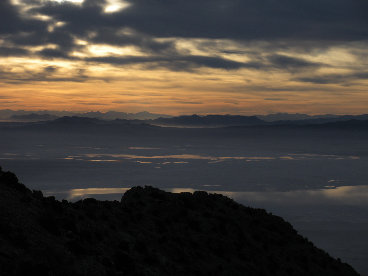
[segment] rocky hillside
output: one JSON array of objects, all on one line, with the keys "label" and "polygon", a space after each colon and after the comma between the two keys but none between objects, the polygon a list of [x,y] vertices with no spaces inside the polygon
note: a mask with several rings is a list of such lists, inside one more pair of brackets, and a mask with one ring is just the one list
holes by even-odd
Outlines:
[{"label": "rocky hillside", "polygon": [[297,233],[290,224],[279,217],[269,214],[264,210],[245,207],[224,196],[202,192],[174,194],[150,187],[135,187],[125,193],[120,201],[98,201],[94,199],[86,199],[73,203],[64,200],[59,202],[52,197],[44,197],[40,191],[31,191],[18,182],[17,178],[12,172],[4,172],[0,170],[0,267],[1,275],[175,275],[295,275],[333,276],[344,275],[358,275],[350,266],[334,259]]}]

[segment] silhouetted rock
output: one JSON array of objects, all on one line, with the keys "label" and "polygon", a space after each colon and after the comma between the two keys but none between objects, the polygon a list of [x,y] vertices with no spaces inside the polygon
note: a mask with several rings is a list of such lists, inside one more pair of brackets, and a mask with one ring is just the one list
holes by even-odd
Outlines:
[{"label": "silhouetted rock", "polygon": [[86,199],[73,203],[64,200],[60,202],[53,197],[44,197],[41,192],[31,191],[19,183],[15,175],[0,170],[0,267],[1,275],[299,275],[334,275],[358,275],[350,266],[334,259],[297,233],[290,224],[279,217],[269,214],[264,210],[245,207],[224,196],[202,192],[173,194],[151,187],[135,187],[126,192],[120,201],[100,201],[93,199]]}]

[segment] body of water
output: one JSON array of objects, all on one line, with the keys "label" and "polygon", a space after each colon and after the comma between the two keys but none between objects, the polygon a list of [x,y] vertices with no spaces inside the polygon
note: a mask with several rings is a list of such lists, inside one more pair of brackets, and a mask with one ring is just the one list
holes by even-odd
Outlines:
[{"label": "body of water", "polygon": [[155,133],[140,133],[101,134],[97,135],[74,133],[41,133],[30,131],[6,131],[0,138],[0,164],[4,170],[12,170],[25,185],[32,189],[41,190],[47,195],[52,195],[59,199],[77,200],[81,198],[92,197],[100,199],[119,200],[124,192],[131,187],[149,185],[173,192],[191,192],[195,190],[203,190],[214,193],[222,193],[247,206],[262,208],[287,220],[303,235],[333,256],[349,263],[363,275],[368,275],[368,182],[368,150],[365,142],[368,134],[344,132],[340,133],[308,132],[296,134],[292,131],[287,133],[255,133],[251,129],[246,133],[218,133],[219,130],[205,130],[213,133],[200,133],[201,130],[179,130],[180,134],[169,132],[174,130],[166,129]]}]

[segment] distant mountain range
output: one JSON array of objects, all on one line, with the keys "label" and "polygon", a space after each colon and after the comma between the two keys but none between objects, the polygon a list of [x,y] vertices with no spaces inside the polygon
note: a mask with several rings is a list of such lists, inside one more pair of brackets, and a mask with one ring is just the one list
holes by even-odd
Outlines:
[{"label": "distant mountain range", "polygon": [[261,115],[257,115],[257,117],[264,121],[269,122],[281,124],[291,122],[299,124],[310,124],[323,123],[340,121],[355,120],[368,120],[368,114],[356,115],[335,115],[331,114],[321,115],[313,115],[301,114],[275,113],[277,114]]},{"label": "distant mountain range", "polygon": [[272,113],[274,114],[260,115],[255,115],[262,120],[267,122],[282,121],[295,121],[299,120],[316,119],[332,119],[337,118],[341,115],[326,114],[322,115],[311,115],[299,113]]},{"label": "distant mountain range", "polygon": [[138,119],[139,120],[146,120],[160,118],[166,118],[172,116],[164,114],[159,114],[151,113],[146,111],[135,113],[129,113],[113,111],[101,112],[87,112],[57,111],[45,110],[41,111],[37,111],[13,110],[6,109],[4,110],[0,110],[0,120],[7,121],[15,121],[30,122],[52,120],[62,117],[67,116],[74,116],[107,120],[123,119],[132,120]]},{"label": "distant mountain range", "polygon": [[182,116],[167,118],[160,118],[148,121],[146,122],[148,123],[156,125],[172,126],[197,127],[210,127],[233,126],[240,126],[245,125],[243,126],[256,125],[263,125],[265,122],[257,117],[255,116],[226,115],[208,115],[204,116],[194,115],[188,116]]},{"label": "distant mountain range", "polygon": [[[127,113],[114,111],[102,112],[88,112],[84,113],[80,112],[58,111],[39,111],[35,112],[19,110],[18,111],[8,110],[0,110],[0,120],[11,122],[31,122],[50,121],[55,120],[59,123],[69,123],[83,120],[79,118],[87,118],[105,121],[98,123],[103,124],[110,120],[110,124],[147,124],[159,126],[182,127],[219,127],[242,126],[256,126],[279,125],[316,125],[339,122],[345,122],[353,120],[363,121],[368,119],[368,114],[358,115],[335,115],[331,114],[321,115],[316,115],[279,113],[266,115],[245,116],[241,115],[193,115],[173,116],[162,114],[148,113],[150,112]],[[87,122],[87,119],[82,122]]]},{"label": "distant mountain range", "polygon": [[45,121],[54,120],[60,117],[57,116],[48,114],[42,114],[32,113],[30,114],[22,114],[18,115],[16,114],[12,115],[9,119],[11,120],[18,121],[26,121],[24,122],[31,121]]}]

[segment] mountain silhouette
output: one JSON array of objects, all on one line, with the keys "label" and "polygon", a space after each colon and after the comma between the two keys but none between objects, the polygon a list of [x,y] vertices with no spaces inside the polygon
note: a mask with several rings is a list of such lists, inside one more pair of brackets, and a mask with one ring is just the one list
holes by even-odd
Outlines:
[{"label": "mountain silhouette", "polygon": [[233,126],[237,126],[239,125],[244,126],[259,125],[263,125],[265,122],[255,116],[228,115],[211,115],[201,116],[194,114],[195,115],[184,116],[180,116],[168,118],[159,118],[151,121],[151,123],[160,125],[175,126],[203,127]]},{"label": "mountain silhouette", "polygon": [[32,113],[30,114],[18,115],[14,115],[10,117],[11,120],[20,121],[45,121],[54,120],[58,118],[58,117],[53,115],[47,114],[40,114]]},{"label": "mountain silhouette", "polygon": [[154,119],[162,117],[172,117],[169,115],[152,113],[145,111],[134,113],[130,113],[115,111],[108,111],[104,112],[96,111],[83,112],[79,111],[64,111],[46,110],[32,111],[20,110],[0,109],[0,120],[19,121],[37,121],[52,120],[56,118],[67,116],[71,117],[74,116],[82,117],[95,118],[106,120],[124,119],[131,120],[147,120]]},{"label": "mountain silhouette", "polygon": [[17,177],[11,172],[5,172],[0,169],[0,267],[1,275],[274,275],[319,275],[323,276],[358,275],[349,265],[332,258],[296,232],[291,225],[279,217],[268,213],[264,210],[245,207],[222,195],[201,192],[173,194],[151,187],[135,187],[127,191],[122,197],[121,201],[100,201],[90,198],[74,202],[58,201],[53,197],[44,197],[41,191],[31,191],[18,181]]}]

